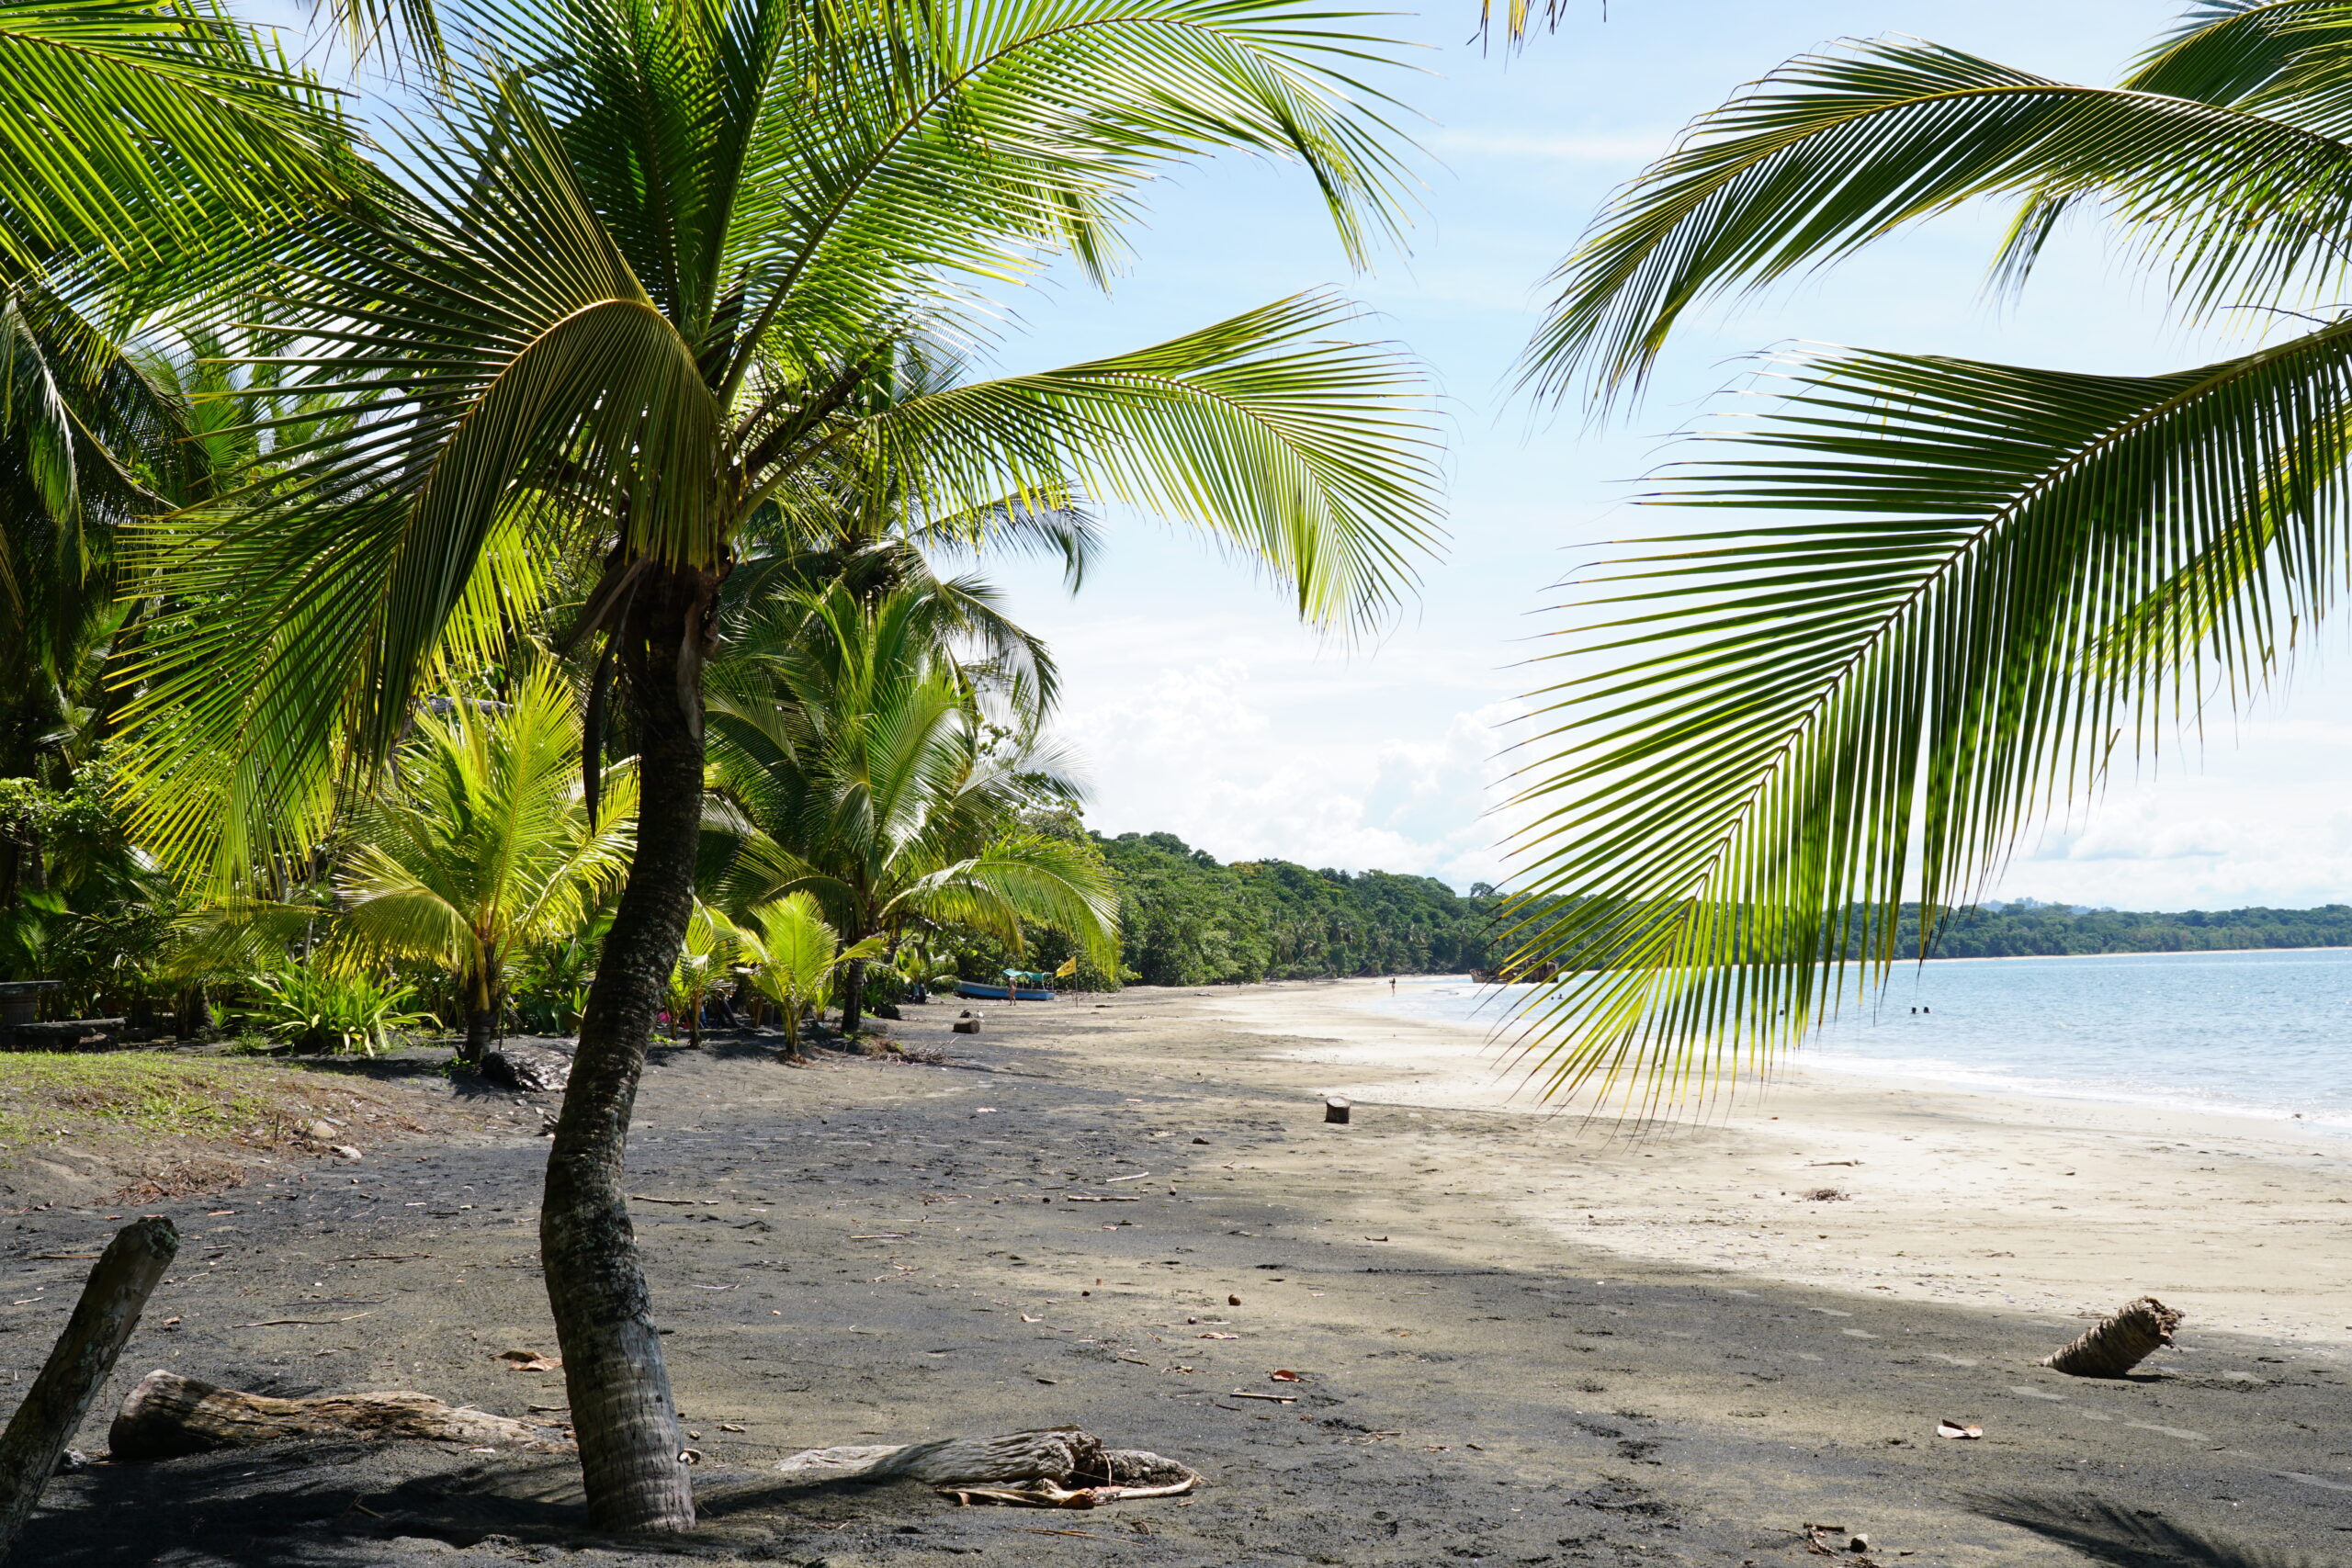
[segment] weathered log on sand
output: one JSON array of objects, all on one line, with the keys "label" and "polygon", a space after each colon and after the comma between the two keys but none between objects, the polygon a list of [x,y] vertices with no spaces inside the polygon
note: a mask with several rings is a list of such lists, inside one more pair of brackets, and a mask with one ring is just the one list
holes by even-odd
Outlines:
[{"label": "weathered log on sand", "polygon": [[2076,1377],[2120,1378],[2154,1350],[2170,1344],[2184,1314],[2150,1297],[2142,1297],[2126,1305],[2040,1363]]},{"label": "weathered log on sand", "polygon": [[482,1075],[493,1082],[524,1092],[559,1092],[567,1089],[574,1060],[568,1042],[547,1039],[516,1037],[507,1039],[482,1058]]},{"label": "weathered log on sand", "polygon": [[164,1371],[150,1372],[127,1397],[109,1431],[112,1458],[119,1461],[151,1461],[303,1437],[331,1436],[433,1440],[518,1450],[559,1451],[571,1446],[559,1433],[468,1407],[455,1407],[418,1392],[394,1391],[287,1399],[223,1389]]},{"label": "weathered log on sand", "polygon": [[177,1252],[178,1235],[169,1219],[145,1218],[119,1231],[94,1268],[66,1326],[30,1390],[0,1438],[0,1560],[6,1559],[59,1461],[65,1445],[85,1417],[139,1319],[150,1295]]},{"label": "weathered log on sand", "polygon": [[951,1438],[913,1445],[853,1445],[804,1451],[778,1462],[779,1472],[813,1481],[919,1481],[964,1504],[981,1499],[1022,1506],[1086,1508],[1125,1497],[1171,1495],[1192,1490],[1204,1477],[1184,1464],[1145,1450],[1105,1450],[1099,1438],[1077,1427],[1016,1432],[980,1438]]}]

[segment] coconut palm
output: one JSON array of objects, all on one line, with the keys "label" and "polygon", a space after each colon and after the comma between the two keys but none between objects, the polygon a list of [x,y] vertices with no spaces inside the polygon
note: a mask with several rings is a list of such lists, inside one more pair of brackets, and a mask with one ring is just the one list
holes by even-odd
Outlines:
[{"label": "coconut palm", "polygon": [[[324,96],[247,28],[205,1],[161,9],[127,8],[109,0],[6,0],[0,4],[0,777],[36,779],[62,789],[65,771],[106,729],[110,704],[99,671],[135,611],[118,592],[114,543],[122,523],[198,499],[212,468],[176,366],[138,339],[144,321],[232,276],[236,235],[285,220],[310,202],[345,193],[344,132]],[[0,836],[0,919],[16,913],[19,891],[41,888],[43,847],[37,837]]]},{"label": "coconut palm", "polygon": [[339,901],[330,947],[373,962],[394,957],[443,964],[452,976],[464,1017],[463,1058],[479,1062],[499,1027],[508,976],[528,945],[559,941],[574,931],[618,887],[634,840],[626,770],[608,784],[605,816],[592,824],[581,798],[579,708],[557,671],[543,665],[524,674],[498,700],[447,701],[418,715],[413,738],[394,756],[395,783],[361,801],[349,817],[347,851],[334,880]]},{"label": "coconut palm", "polygon": [[833,987],[835,974],[847,964],[867,961],[884,951],[882,940],[873,937],[844,948],[813,893],[802,889],[757,908],[753,912],[761,935],[751,981],[757,992],[776,1004],[786,1030],[788,1050],[797,1055],[802,1021],[822,1006]]},{"label": "coconut palm", "polygon": [[[1055,371],[966,383],[859,418],[858,390],[910,338],[971,341],[989,320],[971,293],[1065,256],[1105,276],[1143,181],[1201,152],[1238,147],[1305,164],[1354,252],[1391,222],[1398,181],[1380,99],[1352,76],[1386,49],[1285,0],[1038,0],[922,7],[775,0],[582,0],[559,7],[481,6],[435,20],[469,36],[442,105],[399,150],[401,181],[301,231],[266,324],[300,355],[288,378],[348,408],[356,434],[281,452],[263,482],[153,536],[164,582],[193,608],[177,637],[143,657],[145,829],[160,855],[206,864],[222,801],[313,800],[339,733],[368,757],[390,752],[417,690],[455,649],[476,658],[503,647],[532,592],[508,576],[549,551],[591,555],[607,569],[565,629],[573,643],[612,648],[637,752],[640,805],[633,864],[602,953],[549,1164],[541,1239],[593,1517],[603,1525],[684,1529],[694,1516],[662,1354],[634,1249],[620,1161],[643,1055],[689,916],[703,804],[702,679],[716,600],[741,530],[766,506],[824,505],[812,481],[852,446],[900,471],[936,515],[1068,486],[1209,528],[1264,558],[1315,618],[1346,622],[1391,598],[1432,528],[1427,454],[1411,375],[1386,349],[1317,341],[1342,319],[1328,300],[1292,301],[1148,349]],[[503,530],[544,546],[502,555],[489,547]]]},{"label": "coconut palm", "polygon": [[695,903],[670,981],[669,1000],[673,1038],[680,1020],[684,1023],[692,1046],[702,1045],[702,1013],[711,991],[730,978],[739,965],[758,961],[758,938],[699,898]]},{"label": "coconut palm", "polygon": [[[1105,866],[1080,844],[1024,827],[1023,815],[1042,807],[1073,805],[1080,790],[1065,761],[1035,735],[1034,712],[1014,712],[1012,725],[990,726],[982,692],[944,649],[954,604],[916,587],[865,600],[846,585],[800,598],[794,634],[766,649],[742,649],[716,674],[710,698],[713,770],[720,795],[740,818],[720,895],[735,908],[757,907],[780,895],[811,893],[854,943],[876,939],[892,954],[908,931],[954,922],[1021,949],[1023,921],[1063,931],[1102,959],[1115,951],[1115,902]],[[843,1030],[855,1030],[862,1016],[864,958],[851,957],[841,982]]]},{"label": "coconut palm", "polygon": [[2100,781],[2115,751],[2152,753],[2171,719],[2194,719],[2208,692],[2241,705],[2271,677],[2301,623],[2330,609],[2346,557],[2352,315],[2337,305],[2352,248],[2352,9],[2308,0],[2207,3],[2113,88],[2074,86],[1918,40],[1878,40],[1798,58],[1693,124],[1677,149],[1626,186],[1565,264],[1528,375],[1547,394],[1587,389],[1599,405],[1636,389],[1685,313],[1853,253],[1877,238],[1978,196],[2019,203],[1999,271],[2021,284],[2063,215],[2100,216],[2193,321],[2256,315],[2281,336],[2222,362],[2150,377],[2093,375],[1921,355],[1833,350],[1786,355],[1774,367],[1787,400],[1731,455],[1681,472],[1656,500],[1744,511],[1730,528],[1645,541],[1594,577],[1573,635],[1575,667],[1549,692],[1558,752],[1529,773],[1521,957],[1577,964],[1531,1014],[1558,1087],[1607,1083],[1666,1093],[1787,1044],[1894,959],[1900,904],[1919,897],[1922,953],[1951,908],[1974,897],[2025,829]]}]

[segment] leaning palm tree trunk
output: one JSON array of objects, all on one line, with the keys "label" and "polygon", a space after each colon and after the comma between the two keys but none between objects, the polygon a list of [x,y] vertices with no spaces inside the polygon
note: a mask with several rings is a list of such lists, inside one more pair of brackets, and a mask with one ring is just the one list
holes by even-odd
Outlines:
[{"label": "leaning palm tree trunk", "polygon": [[623,1177],[628,1132],[647,1050],[690,917],[704,780],[699,640],[716,579],[689,569],[645,584],[623,637],[639,727],[640,799],[636,851],[582,1015],[579,1046],[549,1158],[541,1213],[542,1259],[593,1519],[603,1529],[691,1529],[695,1513],[675,1409],[635,1242]]}]

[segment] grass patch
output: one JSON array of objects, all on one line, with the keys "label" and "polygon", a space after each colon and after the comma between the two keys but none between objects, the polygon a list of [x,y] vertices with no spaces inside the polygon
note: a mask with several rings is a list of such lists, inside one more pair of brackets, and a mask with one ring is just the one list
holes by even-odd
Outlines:
[{"label": "grass patch", "polygon": [[21,1145],[40,1140],[99,1138],[111,1134],[187,1137],[271,1147],[297,1139],[300,1123],[321,1114],[366,1114],[373,1122],[394,1109],[384,1097],[342,1080],[326,1080],[288,1066],[120,1052],[105,1054],[0,1053],[0,1144]]}]

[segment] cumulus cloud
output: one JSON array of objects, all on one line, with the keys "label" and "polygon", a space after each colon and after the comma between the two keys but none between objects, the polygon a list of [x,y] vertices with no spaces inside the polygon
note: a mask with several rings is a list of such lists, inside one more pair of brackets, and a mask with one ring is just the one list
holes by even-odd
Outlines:
[{"label": "cumulus cloud", "polygon": [[[1501,879],[1503,819],[1489,813],[1514,705],[1496,700],[1451,714],[1415,692],[1413,660],[1318,661],[1311,649],[1259,647],[1229,626],[1219,653],[1148,660],[1112,652],[1109,638],[1083,637],[1058,734],[1084,754],[1097,784],[1089,819],[1102,832],[1168,830],[1225,860],[1273,857],[1347,870],[1379,869],[1439,876],[1458,886]],[[1155,644],[1190,641],[1155,627]]]}]

